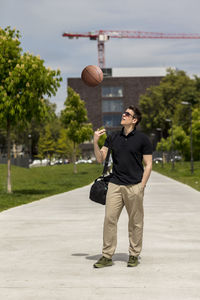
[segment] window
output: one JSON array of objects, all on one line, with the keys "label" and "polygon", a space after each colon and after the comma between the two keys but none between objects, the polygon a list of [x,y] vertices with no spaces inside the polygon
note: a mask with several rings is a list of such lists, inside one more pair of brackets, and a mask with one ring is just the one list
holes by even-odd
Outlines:
[{"label": "window", "polygon": [[102,100],[102,112],[122,112],[123,110],[123,101],[121,100]]},{"label": "window", "polygon": [[115,87],[107,86],[103,86],[102,89],[102,97],[123,97],[123,91],[122,87]]},{"label": "window", "polygon": [[111,77],[112,75],[112,68],[102,68],[104,78],[105,77]]},{"label": "window", "polygon": [[103,115],[103,125],[107,127],[115,127],[120,126],[121,120],[121,114],[105,114],[107,115]]}]

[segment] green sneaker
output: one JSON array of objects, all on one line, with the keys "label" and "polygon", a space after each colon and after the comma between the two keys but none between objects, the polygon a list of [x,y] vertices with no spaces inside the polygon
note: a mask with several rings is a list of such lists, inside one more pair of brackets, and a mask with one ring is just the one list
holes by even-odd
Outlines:
[{"label": "green sneaker", "polygon": [[129,260],[127,264],[127,267],[136,267],[138,264],[138,257],[132,256],[130,254],[129,259]]},{"label": "green sneaker", "polygon": [[96,268],[101,268],[109,266],[112,266],[113,262],[112,264],[112,259],[107,258],[103,256],[93,265],[95,269]]}]

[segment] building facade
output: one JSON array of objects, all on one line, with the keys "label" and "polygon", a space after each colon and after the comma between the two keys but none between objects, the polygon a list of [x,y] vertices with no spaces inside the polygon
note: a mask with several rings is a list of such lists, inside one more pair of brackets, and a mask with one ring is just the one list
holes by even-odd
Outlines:
[{"label": "building facade", "polygon": [[81,99],[84,100],[88,113],[89,122],[91,122],[94,130],[102,126],[103,126],[109,131],[118,130],[120,128],[121,115],[126,108],[131,105],[139,106],[139,97],[146,92],[146,89],[152,86],[159,85],[160,81],[166,74],[166,68],[141,68],[137,69],[123,68],[114,68],[112,69],[103,69],[104,77],[103,82],[96,87],[89,87],[79,78],[68,78],[67,83],[73,89],[80,94]]},{"label": "building facade", "polygon": [[96,87],[87,87],[80,78],[68,78],[67,84],[75,90],[85,102],[88,113],[89,122],[92,122],[94,130],[104,125],[108,130],[114,130],[120,126],[121,114],[129,105],[134,105],[139,106],[139,97],[146,92],[146,89],[151,86],[158,85],[163,77],[166,75],[166,68],[140,68],[136,69],[122,68],[114,68],[112,69],[104,69],[104,78],[102,83]]}]

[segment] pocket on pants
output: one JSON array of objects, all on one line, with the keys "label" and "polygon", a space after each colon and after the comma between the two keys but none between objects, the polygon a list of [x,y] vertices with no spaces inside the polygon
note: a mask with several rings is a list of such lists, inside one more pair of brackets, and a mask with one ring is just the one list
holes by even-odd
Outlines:
[{"label": "pocket on pants", "polygon": [[144,187],[143,187],[141,182],[139,183],[138,184],[138,189],[140,193],[144,193]]}]

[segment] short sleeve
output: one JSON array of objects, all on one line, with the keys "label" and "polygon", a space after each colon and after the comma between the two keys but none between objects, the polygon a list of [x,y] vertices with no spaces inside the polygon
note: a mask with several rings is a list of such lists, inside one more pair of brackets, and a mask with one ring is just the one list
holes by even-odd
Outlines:
[{"label": "short sleeve", "polygon": [[104,145],[105,147],[110,148],[108,147],[112,148],[113,141],[114,141],[118,134],[118,132],[113,132],[109,134],[106,139]]},{"label": "short sleeve", "polygon": [[153,151],[152,146],[152,144],[149,139],[145,134],[143,137],[142,152],[143,155],[151,155]]}]

